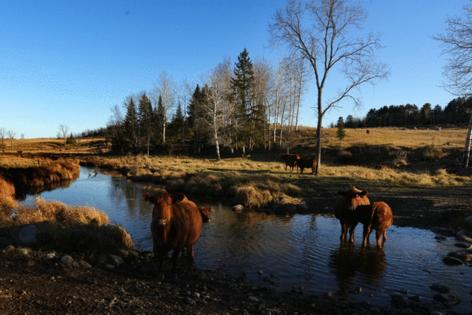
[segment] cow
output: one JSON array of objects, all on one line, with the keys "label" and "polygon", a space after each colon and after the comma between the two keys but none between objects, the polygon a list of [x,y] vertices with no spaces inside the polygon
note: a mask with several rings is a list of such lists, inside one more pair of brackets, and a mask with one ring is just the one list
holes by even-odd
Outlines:
[{"label": "cow", "polygon": [[289,167],[291,168],[291,172],[293,172],[294,167],[297,167],[297,162],[300,158],[300,155],[298,154],[281,154],[281,159],[285,164],[285,169],[286,171],[288,166]]},{"label": "cow", "polygon": [[377,248],[383,248],[385,243],[387,239],[387,230],[393,223],[393,213],[391,208],[386,202],[381,201],[377,202],[373,202],[372,204],[359,206],[356,211],[357,213],[358,221],[363,224],[363,239],[362,246],[366,248],[372,229],[376,230],[376,244]]},{"label": "cow", "polygon": [[336,208],[335,215],[340,221],[342,226],[341,241],[344,242],[346,237],[347,228],[349,228],[350,237],[348,242],[353,243],[354,239],[353,233],[356,226],[359,222],[363,224],[363,236],[362,247],[366,247],[373,228],[376,230],[376,244],[377,248],[382,248],[387,240],[386,230],[393,224],[393,212],[389,205],[383,201],[371,203],[367,196],[367,191],[353,187],[346,191],[337,192],[344,197],[338,203]]},{"label": "cow", "polygon": [[200,208],[192,201],[186,198],[182,193],[177,200],[173,200],[172,196],[166,191],[162,191],[154,194],[145,193],[144,198],[154,204],[154,207],[152,216],[151,229],[153,241],[153,252],[159,263],[159,272],[161,272],[164,259],[167,257],[169,251],[173,251],[172,256],[173,264],[172,273],[175,274],[179,254],[185,250],[189,253],[189,259],[193,262],[194,250],[194,246],[200,237],[203,221],[209,220],[210,208]]},{"label": "cow", "polygon": [[296,161],[296,162],[301,174],[303,174],[304,169],[307,168],[311,168],[313,174],[317,162],[316,161],[315,159],[311,158],[301,158]]},{"label": "cow", "polygon": [[338,194],[342,196],[337,202],[335,210],[335,217],[340,221],[341,225],[341,234],[340,239],[343,244],[346,240],[347,232],[349,228],[349,243],[354,243],[354,232],[357,225],[358,221],[356,210],[358,206],[363,205],[369,205],[370,201],[367,195],[367,191],[353,187],[346,191],[339,191]]}]

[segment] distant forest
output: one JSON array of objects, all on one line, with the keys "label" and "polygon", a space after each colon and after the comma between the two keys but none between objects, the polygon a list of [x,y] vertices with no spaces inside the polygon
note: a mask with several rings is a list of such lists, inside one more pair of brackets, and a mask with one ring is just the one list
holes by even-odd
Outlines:
[{"label": "distant forest", "polygon": [[444,109],[439,105],[433,106],[429,103],[425,103],[421,108],[413,104],[384,106],[378,109],[371,109],[364,118],[360,118],[349,115],[346,118],[340,117],[337,123],[332,123],[330,127],[334,127],[340,123],[344,123],[345,128],[385,127],[410,127],[433,126],[448,125],[459,126],[463,126],[467,125],[472,111],[472,97],[467,98],[459,97],[450,101]]}]

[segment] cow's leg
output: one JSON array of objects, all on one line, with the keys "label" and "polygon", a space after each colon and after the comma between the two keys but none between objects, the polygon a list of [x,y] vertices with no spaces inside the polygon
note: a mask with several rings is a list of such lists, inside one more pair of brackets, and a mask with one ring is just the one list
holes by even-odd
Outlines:
[{"label": "cow's leg", "polygon": [[383,233],[383,237],[382,248],[387,240],[387,233],[386,229]]},{"label": "cow's leg", "polygon": [[303,174],[304,168],[305,167],[300,167],[300,174]]},{"label": "cow's leg", "polygon": [[194,261],[195,251],[194,252],[194,247],[195,246],[191,245],[187,248],[187,261],[189,265],[192,265]]},{"label": "cow's leg", "polygon": [[381,237],[382,239],[383,233],[385,231],[377,230],[376,233],[376,245],[378,249],[379,247],[379,249],[383,247],[383,243]]},{"label": "cow's leg", "polygon": [[341,223],[341,234],[340,239],[341,243],[344,243],[346,240],[347,228],[347,224],[343,223]]},{"label": "cow's leg", "polygon": [[365,224],[363,227],[363,236],[362,247],[366,247],[369,242],[369,240],[370,234],[372,230],[372,226],[369,224]]},{"label": "cow's leg", "polygon": [[354,225],[350,225],[349,230],[349,242],[350,244],[354,244],[354,232],[357,224],[352,224]]}]

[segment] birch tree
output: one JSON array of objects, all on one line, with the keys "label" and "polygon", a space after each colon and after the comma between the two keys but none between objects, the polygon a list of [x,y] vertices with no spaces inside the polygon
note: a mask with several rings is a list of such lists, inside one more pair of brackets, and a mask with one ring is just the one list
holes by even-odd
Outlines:
[{"label": "birch tree", "polygon": [[209,101],[206,105],[208,115],[211,119],[210,125],[211,124],[213,135],[213,139],[215,143],[217,160],[221,160],[219,132],[224,122],[223,117],[224,110],[230,106],[228,106],[229,100],[229,96],[231,92],[231,65],[229,60],[226,60],[215,67],[211,75],[210,82],[210,88],[208,97]]},{"label": "birch tree", "polygon": [[166,135],[167,121],[170,120],[170,115],[175,105],[175,85],[170,76],[166,72],[160,73],[159,80],[157,90],[157,96],[161,96],[164,115],[165,118],[162,124],[162,129],[161,133],[162,137],[162,143],[165,144],[166,142]]},{"label": "birch tree", "polygon": [[[461,17],[451,18],[447,20],[445,33],[436,37],[436,39],[442,42],[445,48],[444,52],[449,56],[447,65],[446,65],[444,73],[450,83],[445,87],[454,94],[464,96],[472,96],[472,4],[469,3],[464,9],[464,15]],[[467,130],[464,148],[464,159],[463,163],[466,168],[469,166],[470,154],[472,139],[472,112],[470,117]]]},{"label": "birch tree", "polygon": [[[359,29],[365,17],[361,8],[345,0],[289,0],[286,7],[276,12],[271,29],[273,39],[277,42],[286,44],[293,53],[297,53],[310,64],[315,80],[316,100],[315,105],[317,117],[315,164],[314,174],[318,174],[321,164],[321,152],[322,126],[324,115],[335,106],[347,99],[357,104],[361,101],[355,93],[355,90],[366,83],[385,77],[388,73],[383,66],[375,62],[374,52],[380,45],[378,38],[372,35],[361,36]],[[329,99],[324,98],[325,88],[333,72],[339,69],[343,75],[345,85]]]},{"label": "birch tree", "polygon": [[61,124],[59,128],[59,133],[60,137],[64,139],[64,146],[66,146],[67,142],[67,140],[69,132],[69,127],[67,125]]}]

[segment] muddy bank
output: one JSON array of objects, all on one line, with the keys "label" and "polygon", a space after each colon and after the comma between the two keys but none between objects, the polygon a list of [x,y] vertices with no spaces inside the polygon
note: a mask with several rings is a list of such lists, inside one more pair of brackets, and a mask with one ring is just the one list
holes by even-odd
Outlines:
[{"label": "muddy bank", "polygon": [[209,314],[353,314],[383,314],[400,313],[429,314],[433,311],[448,312],[444,304],[437,302],[426,304],[408,296],[408,294],[392,296],[392,305],[381,307],[339,299],[334,293],[329,292],[321,296],[309,296],[297,291],[279,293],[263,287],[256,287],[244,280],[244,276],[238,279],[229,277],[217,271],[195,270],[186,269],[181,265],[178,279],[172,280],[158,276],[152,256],[148,253],[131,251],[123,252],[121,256],[105,257],[110,262],[101,262],[93,257],[71,256],[54,252],[32,251],[25,248],[8,247],[0,253],[0,271],[3,275],[0,280],[1,299],[0,310],[1,314],[49,314],[53,313],[84,314]]},{"label": "muddy bank", "polygon": [[60,187],[66,187],[70,182],[78,177],[80,173],[80,164],[78,160],[70,159],[60,159],[56,160],[42,159],[27,159],[21,158],[19,162],[9,165],[5,163],[0,163],[0,178],[14,186],[16,196],[21,198],[30,193],[37,193],[44,190]]}]

